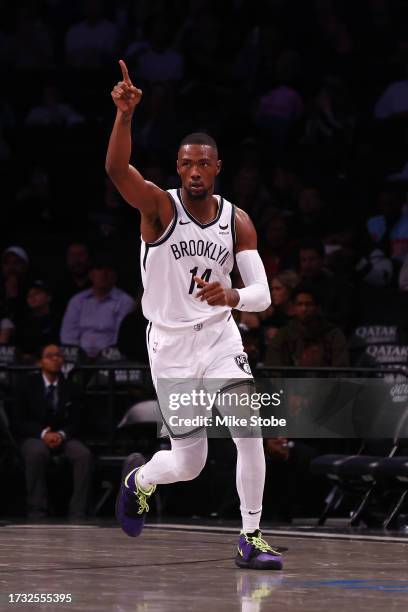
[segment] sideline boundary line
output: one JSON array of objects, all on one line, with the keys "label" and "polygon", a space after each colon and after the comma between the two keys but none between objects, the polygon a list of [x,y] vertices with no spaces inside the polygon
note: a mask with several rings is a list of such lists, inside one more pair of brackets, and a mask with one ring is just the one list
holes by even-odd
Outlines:
[{"label": "sideline boundary line", "polygon": [[[370,535],[347,533],[328,533],[320,531],[307,532],[296,530],[281,530],[270,528],[262,528],[262,535],[272,535],[276,537],[314,538],[325,539],[350,540],[371,542],[398,543],[408,544],[408,537],[388,535]],[[147,529],[160,529],[174,531],[196,532],[217,533],[237,533],[237,527],[196,525],[169,523],[147,523],[144,528]]]}]

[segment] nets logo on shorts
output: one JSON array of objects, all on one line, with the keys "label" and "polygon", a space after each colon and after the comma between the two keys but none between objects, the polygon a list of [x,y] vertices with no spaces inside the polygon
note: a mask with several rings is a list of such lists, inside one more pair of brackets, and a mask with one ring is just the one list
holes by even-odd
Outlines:
[{"label": "nets logo on shorts", "polygon": [[246,354],[240,354],[234,357],[235,361],[239,368],[247,374],[252,375],[251,369],[249,363],[248,364],[248,359]]}]

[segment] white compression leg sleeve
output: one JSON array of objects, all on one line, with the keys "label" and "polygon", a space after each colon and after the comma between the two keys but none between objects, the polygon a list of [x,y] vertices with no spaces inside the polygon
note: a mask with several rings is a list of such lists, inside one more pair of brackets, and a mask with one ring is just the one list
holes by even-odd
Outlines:
[{"label": "white compression leg sleeve", "polygon": [[206,436],[201,438],[171,439],[172,450],[162,451],[158,451],[139,471],[137,475],[138,482],[144,489],[148,489],[151,485],[172,483],[180,481],[186,481],[191,480],[198,476],[202,470],[206,462],[208,445]]},{"label": "white compression leg sleeve", "polygon": [[265,480],[265,458],[262,438],[233,438],[237,451],[236,486],[240,500],[240,507],[243,525],[242,530],[248,532],[252,532],[259,528],[262,510],[262,503]]}]

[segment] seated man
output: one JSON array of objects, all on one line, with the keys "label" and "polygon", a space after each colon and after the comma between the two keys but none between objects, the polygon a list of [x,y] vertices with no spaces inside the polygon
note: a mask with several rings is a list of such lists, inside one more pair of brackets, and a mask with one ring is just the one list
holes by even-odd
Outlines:
[{"label": "seated man", "polygon": [[320,315],[319,295],[311,285],[301,284],[296,287],[292,293],[291,298],[293,305],[293,318],[286,326],[282,327],[271,341],[265,359],[265,365],[272,366],[290,366],[315,368],[320,367],[347,367],[349,363],[346,338],[340,329]]},{"label": "seated man", "polygon": [[41,348],[39,363],[42,372],[32,374],[19,384],[14,413],[14,430],[21,443],[21,450],[25,464],[28,508],[28,517],[39,518],[46,516],[47,506],[46,468],[52,455],[59,454],[66,456],[72,466],[73,472],[73,494],[70,501],[69,510],[70,517],[79,518],[85,516],[91,479],[92,456],[89,450],[75,437],[78,433],[80,418],[79,389],[62,375],[63,357],[59,347],[54,344],[48,344]]},{"label": "seated man", "polygon": [[319,241],[305,241],[300,244],[298,251],[298,271],[302,282],[307,284],[318,295],[322,313],[327,320],[343,329],[347,329],[353,314],[354,302],[353,288],[349,283],[336,277],[331,270],[325,267],[325,255],[324,246]]},{"label": "seated man", "polygon": [[119,327],[124,317],[134,309],[134,299],[123,291],[115,286],[116,280],[116,273],[112,263],[107,256],[102,255],[92,261],[89,275],[92,287],[78,293],[70,299],[63,319],[61,331],[61,340],[62,344],[78,345],[92,358],[96,357],[103,349],[116,344]]}]

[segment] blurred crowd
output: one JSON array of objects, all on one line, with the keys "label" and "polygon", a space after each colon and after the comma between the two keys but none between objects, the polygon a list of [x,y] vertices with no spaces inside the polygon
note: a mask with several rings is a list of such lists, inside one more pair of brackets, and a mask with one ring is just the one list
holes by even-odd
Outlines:
[{"label": "blurred crowd", "polygon": [[[216,138],[225,165],[216,189],[252,216],[258,232],[260,251],[271,283],[273,306],[260,316],[244,314],[239,322],[253,363],[305,365],[342,365],[350,362],[346,344],[361,325],[397,325],[399,341],[404,341],[406,292],[408,288],[408,161],[406,156],[408,104],[408,6],[401,0],[364,0],[358,3],[330,0],[262,0],[255,5],[247,0],[134,1],[72,0],[30,0],[19,3],[3,2],[0,32],[0,69],[5,87],[0,95],[0,171],[5,221],[1,239],[0,342],[17,346],[19,358],[28,362],[45,341],[79,345],[91,359],[107,346],[117,345],[124,320],[124,354],[132,358],[146,358],[136,345],[144,343],[143,320],[140,312],[139,213],[125,204],[104,173],[104,154],[114,115],[109,91],[120,78],[118,58],[126,59],[132,79],[145,92],[133,124],[133,160],[146,178],[165,188],[176,186],[175,159],[178,142],[189,131],[205,130]],[[129,342],[129,331],[139,334]]]},{"label": "blurred crowd", "polygon": [[[237,317],[251,365],[315,367],[406,365],[408,353],[408,3],[404,0],[257,0],[154,0],[23,0],[17,3],[1,0],[0,71],[4,86],[0,94],[0,170],[3,222],[0,244],[0,361],[6,360],[8,347],[16,347],[15,360],[28,364],[46,360],[45,347],[59,360],[60,345],[80,347],[85,359],[92,362],[112,345],[127,359],[147,364],[144,321],[140,305],[142,291],[139,267],[140,232],[138,212],[125,204],[105,174],[104,159],[115,110],[109,93],[121,76],[118,59],[125,59],[133,82],[144,91],[134,119],[132,161],[145,177],[165,189],[178,186],[175,162],[178,143],[190,131],[206,131],[216,139],[224,165],[216,190],[251,215],[258,233],[259,248],[269,279],[273,304],[263,313],[242,313]],[[296,457],[286,443],[272,440],[265,445],[271,459]],[[49,435],[41,418],[38,423],[51,448],[63,439],[65,422],[58,423],[62,433]],[[44,404],[44,419],[59,412],[51,395]],[[44,460],[37,448],[27,449],[28,462]],[[20,402],[20,414],[30,412],[30,392]],[[44,491],[35,490],[37,509],[42,507]],[[301,464],[310,449],[297,453]],[[86,452],[77,448],[70,460]]]}]

